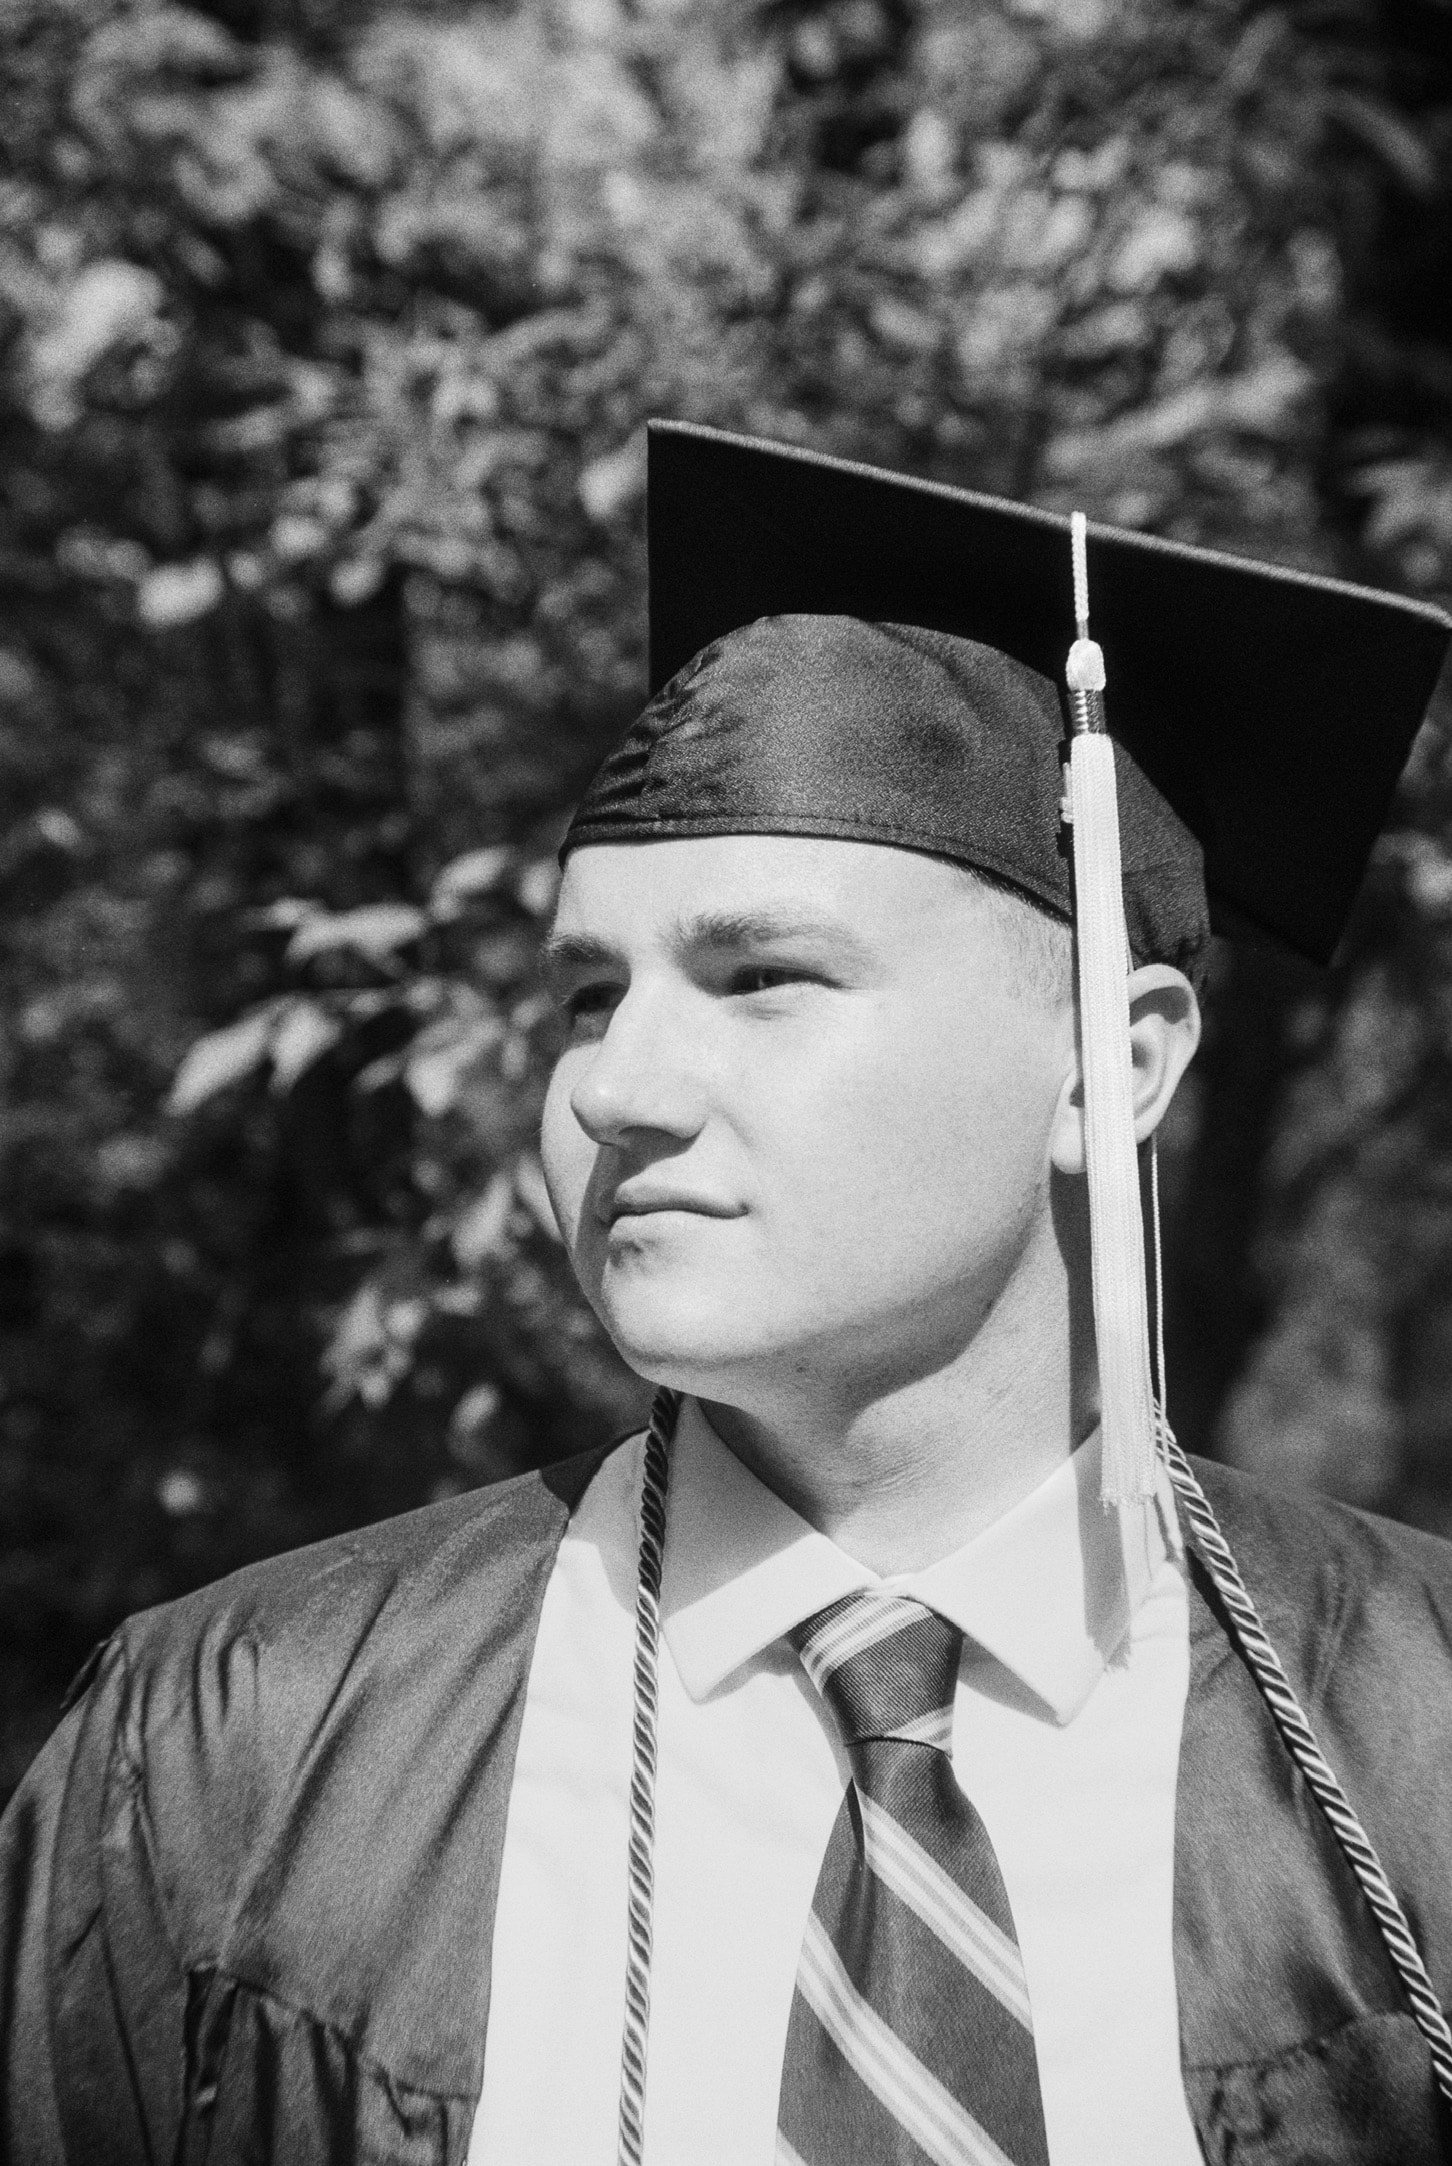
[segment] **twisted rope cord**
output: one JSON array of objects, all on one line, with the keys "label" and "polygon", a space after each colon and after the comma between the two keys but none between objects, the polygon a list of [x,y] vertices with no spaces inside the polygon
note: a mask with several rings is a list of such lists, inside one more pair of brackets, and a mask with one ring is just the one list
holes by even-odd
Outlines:
[{"label": "twisted rope cord", "polygon": [[1315,1797],[1371,1911],[1418,2026],[1428,2046],[1438,2089],[1452,2107],[1452,2033],[1406,1917],[1375,1849],[1321,1748],[1259,1615],[1207,1496],[1170,1428],[1164,1410],[1163,1298],[1157,1150],[1151,1145],[1151,1183],[1156,1305],[1157,1441],[1187,1523],[1190,1542],[1215,1587],[1256,1684],[1290,1754]]},{"label": "twisted rope cord", "polygon": [[628,1876],[628,1943],[619,2112],[618,2166],[642,2166],[644,2112],[652,1946],[653,1858],[657,1748],[657,1686],[660,1601],[669,1472],[668,1446],[679,1410],[679,1394],[662,1388],[655,1393],[645,1444],[640,1519],[634,1665],[633,1753],[629,1813]]}]

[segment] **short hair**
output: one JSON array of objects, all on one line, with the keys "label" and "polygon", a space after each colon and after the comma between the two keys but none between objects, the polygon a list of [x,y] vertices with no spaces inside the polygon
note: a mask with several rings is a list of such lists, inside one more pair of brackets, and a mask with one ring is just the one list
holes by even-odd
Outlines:
[{"label": "short hair", "polygon": [[1005,880],[978,869],[954,863],[955,877],[983,893],[990,914],[1007,950],[1015,980],[1026,994],[1055,1009],[1073,1001],[1075,990],[1075,940],[1072,927],[1060,917]]}]

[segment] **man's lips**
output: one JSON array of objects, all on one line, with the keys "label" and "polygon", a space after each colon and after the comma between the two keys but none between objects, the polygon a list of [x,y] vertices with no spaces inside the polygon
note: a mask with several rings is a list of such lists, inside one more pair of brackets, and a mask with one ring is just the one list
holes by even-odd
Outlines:
[{"label": "man's lips", "polygon": [[620,1188],[601,1200],[596,1215],[607,1226],[623,1218],[646,1216],[666,1212],[679,1212],[713,1218],[726,1219],[742,1215],[739,1209],[711,1198],[673,1190],[637,1189]]}]

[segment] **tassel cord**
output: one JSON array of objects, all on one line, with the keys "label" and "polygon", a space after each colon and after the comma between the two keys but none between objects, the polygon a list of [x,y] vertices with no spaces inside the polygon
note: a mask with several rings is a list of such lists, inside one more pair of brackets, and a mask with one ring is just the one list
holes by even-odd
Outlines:
[{"label": "tassel cord", "polygon": [[1156,1437],[1147,1338],[1144,1239],[1133,1101],[1133,1065],[1126,983],[1131,961],[1125,923],[1116,768],[1103,705],[1106,676],[1103,652],[1091,638],[1086,517],[1076,510],[1071,516],[1071,558],[1076,636],[1064,666],[1072,717],[1068,770],[1077,947],[1086,1165],[1090,1213],[1094,1316],[1103,1443],[1101,1499],[1106,1506],[1148,1505],[1154,1494]]},{"label": "tassel cord", "polygon": [[1168,1423],[1165,1408],[1164,1304],[1157,1148],[1151,1147],[1151,1172],[1156,1330],[1157,1442],[1186,1522],[1188,1539],[1220,1598],[1232,1632],[1286,1749],[1308,1785],[1369,1906],[1390,1960],[1429,2051],[1437,2087],[1447,2105],[1452,2108],[1452,2032],[1401,1905],[1373,1844],[1324,1754],[1263,1624],[1211,1504]]},{"label": "tassel cord", "polygon": [[628,1876],[628,1938],[619,2112],[618,2166],[642,2166],[653,1928],[653,1865],[658,1702],[658,1658],[661,1590],[669,1474],[668,1446],[679,1410],[679,1394],[662,1388],[655,1394],[645,1443],[640,1515],[633,1692],[633,1752],[629,1807]]},{"label": "tassel cord", "polygon": [[1143,1223],[1133,1105],[1133,1067],[1127,990],[1128,952],[1124,921],[1116,778],[1112,743],[1105,734],[1084,733],[1071,742],[1070,760],[1086,1156],[1090,1214],[1094,1312],[1104,1441],[1103,1501],[1115,1505],[1149,1501],[1154,1492],[1154,1415],[1149,1360]]}]

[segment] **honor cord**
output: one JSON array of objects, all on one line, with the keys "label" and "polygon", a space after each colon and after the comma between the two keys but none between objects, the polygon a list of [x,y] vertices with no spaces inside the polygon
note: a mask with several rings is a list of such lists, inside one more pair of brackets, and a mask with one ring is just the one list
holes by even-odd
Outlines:
[{"label": "honor cord", "polygon": [[654,1396],[644,1449],[640,1518],[634,1666],[633,1756],[629,1806],[628,1883],[628,1939],[619,2113],[618,2166],[642,2166],[653,1924],[653,1865],[658,1698],[657,1686],[661,1588],[669,1472],[668,1446],[679,1410],[679,1394],[662,1388]]}]

